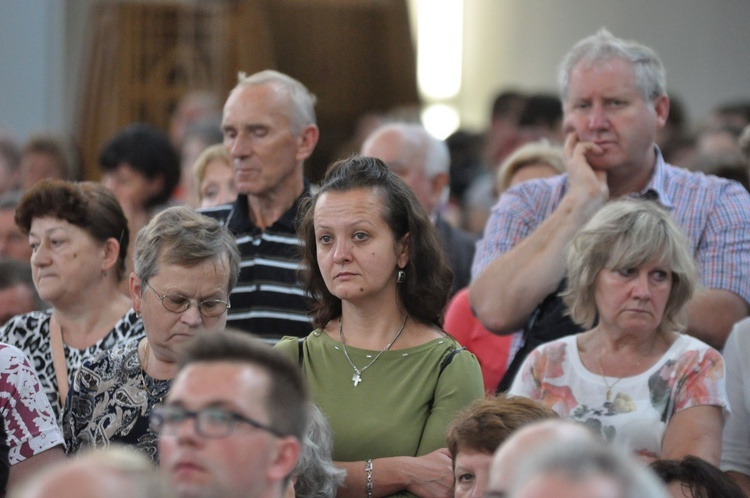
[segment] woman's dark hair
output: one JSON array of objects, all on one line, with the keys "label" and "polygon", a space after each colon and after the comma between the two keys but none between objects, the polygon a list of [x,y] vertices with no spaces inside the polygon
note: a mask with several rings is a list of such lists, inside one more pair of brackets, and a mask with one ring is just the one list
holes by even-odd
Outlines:
[{"label": "woman's dark hair", "polygon": [[[330,293],[326,286],[318,264],[314,220],[315,207],[320,196],[328,192],[345,192],[357,189],[375,190],[380,193],[383,206],[381,216],[392,231],[394,240],[399,241],[408,233],[408,263],[404,268],[405,280],[397,286],[398,301],[411,317],[421,322],[441,326],[452,280],[452,272],[448,264],[435,229],[421,205],[407,184],[391,171],[385,163],[376,158],[354,156],[335,163],[328,169],[316,193],[303,201],[299,222],[298,233],[302,241],[301,247],[303,263],[300,277],[313,303],[313,322],[316,327],[323,327],[330,321],[341,315],[341,300]],[[396,267],[392,271],[395,279]]]},{"label": "woman's dark hair", "polygon": [[116,268],[118,280],[123,278],[125,271],[125,264],[129,241],[128,222],[114,194],[100,183],[90,182],[75,183],[61,180],[42,180],[24,194],[16,210],[15,222],[25,234],[29,233],[32,222],[35,218],[51,217],[63,220],[84,230],[96,240],[103,243],[112,237],[119,242],[118,262]]},{"label": "woman's dark hair", "polygon": [[706,461],[696,456],[689,455],[679,460],[659,460],[652,462],[650,466],[666,485],[678,481],[684,489],[688,489],[694,498],[712,498],[716,497],[729,498],[745,498],[745,494],[732,479],[718,468]]},{"label": "woman's dark hair", "polygon": [[151,125],[140,123],[136,123],[127,126],[118,132],[109,142],[101,152],[99,160],[101,169],[106,172],[113,171],[123,163],[127,163],[130,167],[144,175],[147,179],[152,180],[159,177],[163,178],[163,189],[147,201],[146,209],[168,202],[180,179],[180,159],[178,153],[165,133]]}]

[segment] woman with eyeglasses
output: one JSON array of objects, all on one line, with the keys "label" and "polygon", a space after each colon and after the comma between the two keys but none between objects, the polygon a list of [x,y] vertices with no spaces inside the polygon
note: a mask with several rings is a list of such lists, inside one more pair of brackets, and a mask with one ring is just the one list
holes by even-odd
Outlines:
[{"label": "woman with eyeglasses", "polygon": [[15,316],[0,329],[0,341],[13,345],[24,352],[36,370],[42,387],[58,420],[68,391],[70,375],[84,362],[117,345],[143,335],[142,322],[131,307],[130,299],[119,290],[124,277],[126,254],[130,236],[126,217],[114,195],[101,184],[89,182],[77,183],[55,180],[44,180],[25,193],[16,209],[15,222],[27,236],[32,252],[30,261],[33,281],[39,295],[51,308]]},{"label": "woman with eyeglasses", "polygon": [[237,280],[240,258],[234,238],[219,222],[198,214],[188,207],[172,207],[161,212],[139,232],[135,242],[134,271],[129,278],[133,309],[141,315],[146,337],[120,346],[83,365],[75,375],[63,415],[63,428],[68,454],[85,447],[104,447],[114,442],[131,445],[147,454],[154,462],[158,462],[157,436],[149,426],[149,417],[154,407],[162,402],[177,371],[177,356],[181,345],[192,336],[224,330],[230,293]]}]

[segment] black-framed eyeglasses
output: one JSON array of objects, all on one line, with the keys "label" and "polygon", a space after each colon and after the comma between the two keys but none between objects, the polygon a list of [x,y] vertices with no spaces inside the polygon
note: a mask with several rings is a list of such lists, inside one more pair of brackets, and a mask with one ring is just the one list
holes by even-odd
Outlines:
[{"label": "black-framed eyeglasses", "polygon": [[232,435],[238,423],[245,423],[257,429],[263,430],[279,437],[286,437],[282,432],[248,417],[217,407],[211,407],[196,411],[191,411],[176,405],[161,405],[154,408],[150,416],[150,426],[157,433],[161,435],[175,435],[180,424],[189,419],[193,419],[195,431],[202,437],[214,439],[224,438]]},{"label": "black-framed eyeglasses", "polygon": [[[165,294],[161,295],[149,284],[147,280],[143,280],[144,284],[150,289],[161,302],[164,308],[173,313],[182,313],[188,310],[192,304],[192,300],[182,295]],[[222,314],[232,306],[229,303],[218,299],[210,299],[197,302],[197,306],[200,313],[207,317],[216,317]]]}]

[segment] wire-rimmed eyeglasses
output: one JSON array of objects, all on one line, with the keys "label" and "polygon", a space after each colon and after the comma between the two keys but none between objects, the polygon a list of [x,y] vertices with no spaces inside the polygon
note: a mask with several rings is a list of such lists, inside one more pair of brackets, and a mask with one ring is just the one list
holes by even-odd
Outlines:
[{"label": "wire-rimmed eyeglasses", "polygon": [[161,435],[171,436],[176,434],[179,425],[188,419],[193,419],[195,431],[200,435],[206,438],[216,439],[230,436],[234,431],[238,423],[245,423],[257,429],[263,430],[279,437],[286,437],[283,433],[271,427],[246,416],[217,407],[211,407],[196,411],[191,411],[176,405],[161,405],[154,408],[149,419],[152,430]]},{"label": "wire-rimmed eyeglasses", "polygon": [[[144,284],[150,289],[161,302],[162,306],[167,310],[174,313],[182,313],[188,310],[192,305],[192,300],[182,295],[170,294],[165,294],[161,295],[149,284],[147,280],[143,280]],[[222,314],[232,306],[229,303],[218,299],[210,299],[202,301],[196,303],[199,311],[203,316],[210,317],[216,317]]]}]

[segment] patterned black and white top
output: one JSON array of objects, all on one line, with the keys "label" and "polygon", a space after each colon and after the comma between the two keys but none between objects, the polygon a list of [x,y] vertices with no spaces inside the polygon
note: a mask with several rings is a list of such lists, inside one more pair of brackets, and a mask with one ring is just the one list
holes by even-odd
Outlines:
[{"label": "patterned black and white top", "polygon": [[156,380],[142,373],[141,364],[138,354],[138,340],[133,340],[108,350],[92,361],[85,362],[75,375],[68,396],[63,416],[63,432],[66,444],[66,453],[70,454],[91,447],[106,447],[113,443],[129,445],[145,453],[153,462],[158,464],[158,437],[149,426],[149,417],[153,407],[160,403],[166,395],[171,385],[172,380]]},{"label": "patterned black and white top", "polygon": [[[52,308],[42,311],[36,311],[16,316],[0,329],[0,341],[14,346],[21,350],[30,360],[40,379],[41,384],[59,422],[61,415],[61,408],[58,393],[58,386],[53,362],[49,328],[52,312]],[[144,333],[142,321],[131,308],[115,325],[112,330],[95,344],[83,350],[64,345],[67,371],[70,379],[83,362],[93,359],[104,351],[135,338],[143,337]]]}]

